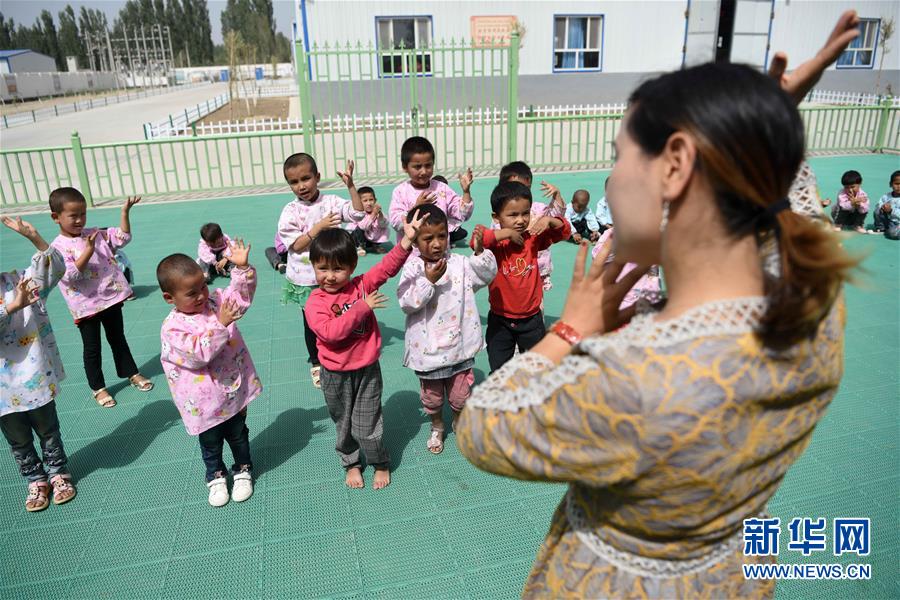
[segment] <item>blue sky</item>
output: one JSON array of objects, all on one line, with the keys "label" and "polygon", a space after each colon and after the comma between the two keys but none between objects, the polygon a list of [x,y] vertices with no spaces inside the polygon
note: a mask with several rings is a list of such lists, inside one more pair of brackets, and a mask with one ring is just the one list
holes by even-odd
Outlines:
[{"label": "blue sky", "polygon": [[[67,4],[71,5],[77,14],[82,6],[104,10],[111,25],[126,0],[107,0],[93,1],[73,0],[69,1],[47,0],[42,1],[30,0],[3,0],[0,4],[0,12],[7,18],[12,18],[17,23],[32,25],[38,17],[42,10],[46,9],[54,15],[54,19],[58,26],[58,13],[64,9]],[[294,16],[293,0],[273,0],[276,30],[281,32],[290,39],[291,26]],[[220,16],[226,5],[226,0],[208,0],[213,42],[217,44],[222,43],[221,22]]]}]

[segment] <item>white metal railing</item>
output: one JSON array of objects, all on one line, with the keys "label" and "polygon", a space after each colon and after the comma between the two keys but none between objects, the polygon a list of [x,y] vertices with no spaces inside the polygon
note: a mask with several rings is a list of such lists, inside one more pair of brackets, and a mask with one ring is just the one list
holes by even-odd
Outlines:
[{"label": "white metal railing", "polygon": [[193,135],[192,126],[195,122],[225,105],[228,104],[228,94],[226,93],[191,107],[186,107],[183,111],[171,114],[165,119],[156,123],[144,123],[144,129],[145,139],[151,139],[189,135]]},{"label": "white metal railing", "polygon": [[[814,89],[805,97],[805,102],[812,103],[848,106],[876,106],[880,104],[884,96],[868,93],[836,91],[822,90]],[[900,104],[900,97],[895,96],[891,99],[894,106]]]}]

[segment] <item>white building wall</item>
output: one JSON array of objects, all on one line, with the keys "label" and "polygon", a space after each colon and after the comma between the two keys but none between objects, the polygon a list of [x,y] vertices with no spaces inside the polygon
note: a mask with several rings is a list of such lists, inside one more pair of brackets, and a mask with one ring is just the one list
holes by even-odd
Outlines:
[{"label": "white building wall", "polygon": [[9,68],[9,72],[14,73],[24,73],[55,72],[58,70],[54,59],[48,56],[34,52],[29,52],[8,57]]}]

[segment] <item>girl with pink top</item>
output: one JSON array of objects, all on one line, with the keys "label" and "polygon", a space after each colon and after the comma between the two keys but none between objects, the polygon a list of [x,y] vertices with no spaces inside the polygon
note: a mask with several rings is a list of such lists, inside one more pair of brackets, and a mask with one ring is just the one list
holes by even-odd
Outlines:
[{"label": "girl with pink top", "polygon": [[861,189],[862,177],[858,171],[850,170],[842,175],[841,182],[843,187],[838,194],[838,199],[832,210],[832,216],[837,230],[849,227],[859,233],[868,233],[863,224],[869,211],[869,200],[866,192]]},{"label": "girl with pink top", "polygon": [[304,308],[306,320],[317,339],[318,355],[322,368],[322,388],[330,415],[336,426],[336,450],[346,471],[346,485],[351,488],[364,487],[360,458],[360,447],[364,451],[366,460],[376,470],[372,488],[378,490],[390,484],[390,457],[382,441],[383,429],[381,399],[383,385],[379,361],[381,336],[373,310],[384,307],[387,298],[377,290],[387,281],[398,273],[410,254],[421,220],[417,217],[406,224],[404,238],[382,260],[363,275],[350,279],[358,263],[355,245],[350,234],[344,229],[327,229],[317,236],[310,249],[310,258],[320,287],[312,292]]},{"label": "girl with pink top", "polygon": [[228,289],[209,291],[202,270],[193,259],[183,254],[173,254],[162,260],[157,269],[157,278],[165,301],[174,306],[161,327],[161,361],[173,398],[189,434],[198,436],[205,465],[210,505],[221,506],[229,501],[222,443],[228,441],[234,460],[232,468],[234,481],[232,497],[237,503],[248,499],[253,493],[248,429],[245,422],[247,405],[261,393],[262,386],[243,338],[234,323],[244,315],[252,302],[257,283],[255,269],[247,263],[250,246],[239,239],[230,246],[233,268]]},{"label": "girl with pink top", "polygon": [[[648,273],[640,278],[625,296],[620,304],[620,311],[635,305],[639,300],[645,300],[652,305],[663,299],[659,274],[659,267],[655,265],[650,268]],[[610,226],[600,237],[592,250],[592,257],[596,258],[601,251],[605,243],[613,237],[614,228]],[[616,281],[621,280],[638,266],[634,263],[626,263]],[[606,260],[607,263],[614,261],[614,253],[610,252]]]},{"label": "girl with pink top", "polygon": [[490,284],[498,272],[493,252],[484,252],[481,242],[482,228],[474,232],[475,254],[467,257],[448,253],[448,227],[446,215],[435,205],[425,205],[417,209],[423,218],[416,240],[419,255],[409,259],[403,269],[398,288],[399,305],[406,315],[405,351],[403,365],[413,369],[419,378],[421,399],[424,410],[431,418],[431,434],[426,448],[435,455],[443,451],[444,424],[442,413],[445,394],[452,409],[454,425],[470,394],[474,379],[474,357],[484,346],[480,318],[474,292]]},{"label": "girl with pink top", "polygon": [[126,245],[131,239],[129,212],[141,197],[129,197],[122,208],[120,227],[111,227],[102,231],[95,228],[85,228],[87,204],[83,195],[76,188],[64,187],[51,192],[49,202],[52,218],[60,227],[60,233],[51,244],[63,255],[66,268],[59,287],[80,332],[84,346],[83,360],[88,382],[95,400],[105,408],[115,407],[116,401],[106,388],[101,359],[100,331],[102,325],[111,348],[118,376],[129,379],[132,386],[143,392],[151,391],[154,383],[139,373],[125,337],[122,310],[122,303],[132,296],[132,291],[115,259],[116,250]]},{"label": "girl with pink top", "polygon": [[383,213],[382,208],[378,203],[373,188],[364,185],[357,190],[364,209],[365,215],[362,220],[357,223],[350,222],[347,226],[347,230],[350,231],[357,246],[357,255],[364,256],[369,252],[382,253],[386,251],[383,246],[389,239],[389,223]]}]

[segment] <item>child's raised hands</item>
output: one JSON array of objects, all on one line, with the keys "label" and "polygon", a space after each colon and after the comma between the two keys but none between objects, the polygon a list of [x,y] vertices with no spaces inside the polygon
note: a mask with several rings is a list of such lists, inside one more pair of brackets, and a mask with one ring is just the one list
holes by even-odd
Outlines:
[{"label": "child's raised hands", "polygon": [[123,211],[127,212],[130,211],[133,206],[141,201],[141,196],[129,196],[126,200],[125,204],[123,206]]},{"label": "child's raised hands", "polygon": [[419,230],[426,218],[424,215],[420,215],[420,211],[417,210],[410,219],[404,222],[404,240],[408,241],[411,245],[416,239]]},{"label": "child's raised hands", "polygon": [[418,197],[414,206],[419,206],[425,204],[431,204],[435,202],[437,198],[436,194],[428,190],[424,190]]},{"label": "child's raised hands", "polygon": [[472,237],[473,241],[473,249],[475,255],[479,255],[483,252],[484,248],[483,243],[483,238],[485,227],[479,224],[475,226]]},{"label": "child's raised hands", "polygon": [[464,194],[469,192],[473,181],[473,174],[471,168],[467,168],[463,173],[459,174],[458,179],[461,187]]},{"label": "child's raised hands", "polygon": [[230,244],[231,256],[227,259],[240,268],[246,267],[248,264],[248,258],[251,247],[250,243],[245,245],[243,238],[237,238]]},{"label": "child's raised hands", "polygon": [[550,221],[550,217],[546,216],[542,216],[532,220],[529,225],[528,230],[529,233],[534,236],[537,236],[541,234],[549,228]]},{"label": "child's raised hands", "polygon": [[375,291],[364,296],[364,300],[369,307],[373,310],[383,308],[386,306],[388,300],[387,296],[386,296],[376,289]]},{"label": "child's raised hands", "polygon": [[560,212],[565,211],[565,202],[559,189],[554,185],[542,180],[540,184],[543,197],[551,199],[550,205],[550,209],[555,209]]},{"label": "child's raised hands", "polygon": [[4,225],[10,229],[31,240],[38,235],[36,228],[28,222],[23,221],[21,217],[17,217],[14,219],[8,216],[4,215],[0,219]]},{"label": "child's raised hands", "polygon": [[338,176],[339,176],[347,188],[351,188],[354,187],[353,177],[354,167],[354,161],[352,160],[347,161],[347,162],[345,171],[337,171]]},{"label": "child's raised hands", "polygon": [[322,230],[338,227],[341,223],[341,216],[335,213],[329,212],[318,222],[313,227],[311,233],[311,237],[316,237]]},{"label": "child's raised hands", "polygon": [[424,262],[424,273],[427,279],[433,284],[437,283],[447,270],[447,259],[442,257],[442,258],[435,262]]},{"label": "child's raised hands", "polygon": [[32,278],[23,278],[15,285],[15,295],[13,299],[7,306],[7,312],[10,313],[20,310],[37,302],[40,298],[37,288],[32,282]]},{"label": "child's raised hands", "polygon": [[217,315],[219,322],[226,327],[242,317],[243,313],[237,305],[236,301],[230,299],[224,301],[220,306]]}]

